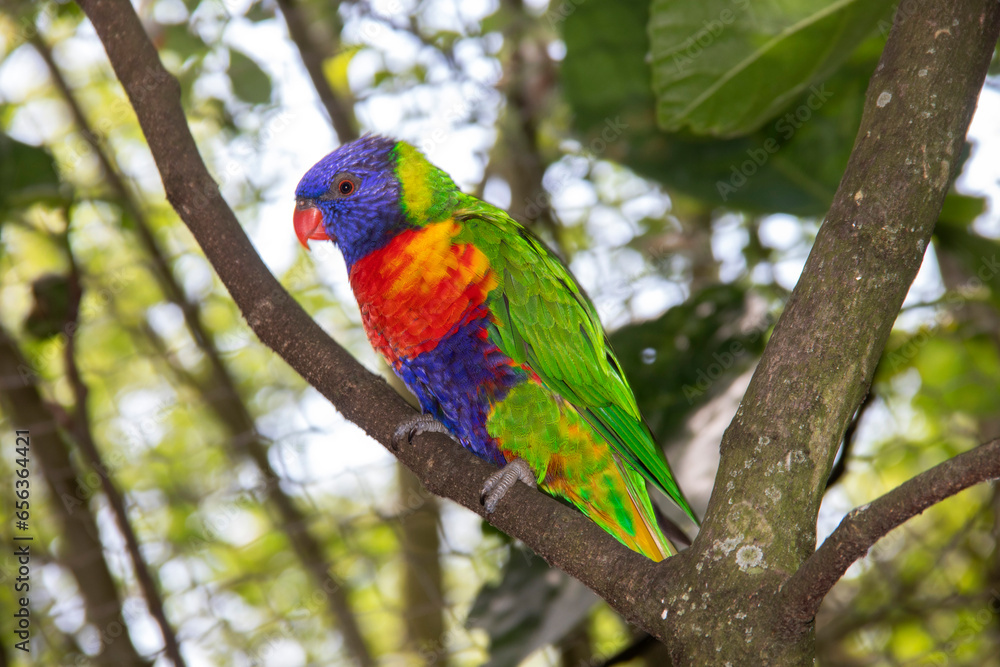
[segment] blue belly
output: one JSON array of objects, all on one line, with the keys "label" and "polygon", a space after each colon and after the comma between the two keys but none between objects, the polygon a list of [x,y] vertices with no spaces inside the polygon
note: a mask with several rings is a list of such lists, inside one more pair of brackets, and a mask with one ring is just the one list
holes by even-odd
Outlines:
[{"label": "blue belly", "polygon": [[487,325],[486,317],[469,322],[441,341],[434,349],[410,359],[402,359],[397,373],[406,385],[417,397],[424,412],[432,415],[448,427],[464,446],[478,456],[498,466],[503,466],[507,462],[494,439],[487,433],[486,424],[492,404],[502,400],[513,386],[527,379],[527,373],[519,367],[512,366],[508,357],[493,344],[478,333]]}]

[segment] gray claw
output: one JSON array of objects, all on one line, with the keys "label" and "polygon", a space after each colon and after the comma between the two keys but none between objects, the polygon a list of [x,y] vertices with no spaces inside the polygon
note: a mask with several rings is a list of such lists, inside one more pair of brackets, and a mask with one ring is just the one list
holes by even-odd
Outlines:
[{"label": "gray claw", "polygon": [[446,426],[437,420],[431,414],[420,414],[400,424],[396,429],[393,435],[392,441],[394,449],[398,449],[405,444],[410,444],[412,438],[419,434],[432,432],[445,434],[454,439],[453,434],[448,430]]},{"label": "gray claw", "polygon": [[535,476],[525,459],[517,458],[508,463],[501,469],[489,477],[484,484],[481,494],[480,501],[485,507],[486,513],[491,513],[495,510],[498,503],[506,494],[516,481],[520,480],[531,488],[536,488],[537,484]]}]

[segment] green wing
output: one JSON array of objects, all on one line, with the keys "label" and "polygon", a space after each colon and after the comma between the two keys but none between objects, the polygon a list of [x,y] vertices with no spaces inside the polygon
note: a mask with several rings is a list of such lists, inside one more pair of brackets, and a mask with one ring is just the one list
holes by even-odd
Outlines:
[{"label": "green wing", "polygon": [[697,519],[675,481],[662,451],[656,444],[638,409],[634,396],[600,323],[595,308],[563,264],[547,247],[501,210],[476,200],[454,217],[464,228],[456,241],[472,243],[487,255],[500,283],[490,296],[488,304],[497,323],[491,327],[491,340],[506,354],[519,363],[527,363],[547,386],[573,405],[595,430],[602,434],[622,459],[675,502],[697,524]]}]

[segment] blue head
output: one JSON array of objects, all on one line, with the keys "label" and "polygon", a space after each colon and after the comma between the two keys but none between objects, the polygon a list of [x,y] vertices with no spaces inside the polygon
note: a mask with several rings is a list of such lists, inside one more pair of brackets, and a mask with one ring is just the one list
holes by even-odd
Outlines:
[{"label": "blue head", "polygon": [[301,179],[296,190],[295,229],[300,240],[305,246],[308,239],[331,239],[338,245],[343,253],[349,269],[358,259],[383,246],[395,235],[411,226],[400,206],[401,188],[396,172],[396,141],[375,135],[366,136],[341,146],[314,165]]}]

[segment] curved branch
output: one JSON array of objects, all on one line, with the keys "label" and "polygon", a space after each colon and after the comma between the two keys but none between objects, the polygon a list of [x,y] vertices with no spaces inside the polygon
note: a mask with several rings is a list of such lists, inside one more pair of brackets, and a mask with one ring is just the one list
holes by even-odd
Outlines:
[{"label": "curved branch", "polygon": [[[330,337],[303,310],[267,270],[209,174],[192,137],[181,106],[178,82],[165,71],[131,4],[126,0],[79,0],[104,45],[110,61],[135,110],[163,182],[168,199],[192,233],[256,335],[351,420],[392,452],[392,436],[397,425],[413,416],[415,411],[383,380],[368,371]],[[658,565],[625,547],[579,512],[523,485],[515,485],[499,508],[487,518],[494,526],[529,545],[540,556],[592,588],[627,618],[657,637],[663,637],[658,615],[641,604],[656,580],[675,580],[684,558],[678,556]],[[434,493],[451,499],[485,518],[479,497],[483,482],[494,469],[443,435],[419,435],[413,444],[392,453]]]},{"label": "curved branch", "polygon": [[[302,60],[341,144],[346,143],[358,137],[358,126],[352,105],[339,98],[326,77],[323,67],[325,56],[324,51],[331,54],[337,50],[332,48],[320,49],[311,35],[309,21],[305,14],[305,10],[297,0],[276,0],[284,18],[291,38],[299,50]],[[330,10],[336,14],[336,5]]]},{"label": "curved branch", "polygon": [[855,561],[864,556],[876,542],[890,531],[935,504],[974,485],[1000,477],[1000,438],[945,461],[913,478],[873,501],[850,512],[837,528],[786,583],[782,590],[784,606],[787,611],[786,632],[793,633],[804,630],[814,617],[824,597]]}]

